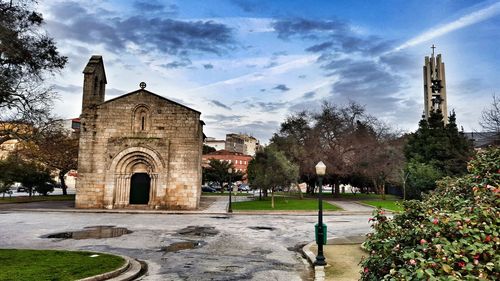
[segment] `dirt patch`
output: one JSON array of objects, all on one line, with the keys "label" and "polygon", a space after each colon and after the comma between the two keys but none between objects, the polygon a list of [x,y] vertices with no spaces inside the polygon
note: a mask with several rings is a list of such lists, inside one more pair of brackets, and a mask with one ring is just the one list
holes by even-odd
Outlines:
[{"label": "dirt patch", "polygon": [[[363,256],[367,256],[368,254],[362,250],[359,244],[355,245],[328,245],[324,246],[324,254],[328,265],[325,269],[325,280],[346,281],[352,281],[359,280],[361,268],[359,264]],[[310,250],[315,254],[317,253],[317,246],[313,245]]]}]

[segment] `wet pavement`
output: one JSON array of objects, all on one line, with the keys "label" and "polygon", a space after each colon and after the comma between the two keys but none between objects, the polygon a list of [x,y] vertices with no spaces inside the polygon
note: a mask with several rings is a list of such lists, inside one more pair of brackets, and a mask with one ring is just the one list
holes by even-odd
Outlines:
[{"label": "wet pavement", "polygon": [[[0,248],[66,249],[100,251],[127,255],[147,262],[149,271],[144,280],[312,280],[310,267],[296,250],[314,239],[314,225],[317,220],[316,216],[308,215],[251,215],[165,214],[96,213],[62,212],[36,212],[27,210],[23,212],[12,211],[0,213]],[[325,216],[324,220],[328,227],[328,238],[361,235],[371,230],[368,223],[369,215],[357,215]],[[123,229],[124,233],[111,238],[95,237],[86,237],[82,239],[44,238],[51,234],[90,230],[103,233],[112,229]]]}]

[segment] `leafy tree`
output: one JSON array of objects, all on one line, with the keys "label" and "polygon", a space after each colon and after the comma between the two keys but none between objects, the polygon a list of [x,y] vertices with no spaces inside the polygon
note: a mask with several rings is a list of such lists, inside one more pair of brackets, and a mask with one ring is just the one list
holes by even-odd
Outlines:
[{"label": "leafy tree", "polygon": [[407,186],[406,197],[409,199],[421,199],[421,193],[429,191],[435,189],[436,185],[436,181],[443,177],[442,173],[430,164],[423,163],[413,160],[408,163],[406,167],[407,177]]},{"label": "leafy tree", "polygon": [[[456,123],[456,117],[454,112],[451,113],[447,125],[442,121],[443,117],[440,111],[432,112],[428,120],[422,119],[419,123],[419,129],[408,137],[408,142],[404,149],[405,155],[408,163],[413,163],[418,162],[426,165],[420,167],[427,169],[433,167],[437,172],[443,176],[456,176],[463,175],[466,171],[466,164],[474,152],[470,141],[462,134],[458,130]],[[424,187],[416,183],[413,187],[423,188],[421,191],[432,189],[432,186]],[[431,175],[430,179],[437,174],[432,175],[426,172],[424,174]]]},{"label": "leafy tree", "polygon": [[213,152],[217,151],[216,150],[216,149],[210,146],[203,144],[202,152],[203,154],[207,154]]},{"label": "leafy tree", "polygon": [[5,198],[5,194],[15,182],[15,164],[12,157],[8,157],[5,159],[0,159],[0,193],[2,193]]},{"label": "leafy tree", "polygon": [[[226,161],[222,161],[217,159],[210,159],[209,163],[209,167],[203,169],[204,177],[204,181],[212,181],[218,183],[221,187],[221,193],[225,192],[224,191],[224,183],[229,182],[229,179],[234,182],[242,179],[244,175],[241,171],[236,171],[232,163]],[[230,175],[228,171],[231,168],[233,172]]]},{"label": "leafy tree", "polygon": [[0,131],[0,143],[10,138],[26,139],[33,131],[24,127],[33,125],[39,127],[49,121],[49,113],[53,94],[51,90],[43,85],[45,75],[63,68],[67,61],[67,58],[59,54],[53,39],[46,35],[45,31],[41,29],[43,22],[42,15],[34,10],[33,3],[36,1],[6,1],[0,0],[0,121],[21,124],[21,126],[1,126]]},{"label": "leafy tree", "polygon": [[[282,123],[279,132],[274,134],[270,142],[279,150],[283,152],[286,156],[289,159],[299,167],[299,175],[301,180],[309,183],[313,183],[315,178],[314,163],[315,158],[311,157],[314,152],[306,148],[311,148],[316,144],[312,134],[311,119],[307,112],[303,111],[289,117]],[[314,190],[313,185],[308,185],[308,192],[312,192]]]},{"label": "leafy tree", "polygon": [[29,142],[21,152],[28,158],[38,161],[50,169],[57,174],[60,181],[62,190],[65,196],[67,193],[67,187],[65,181],[65,175],[71,170],[77,169],[78,153],[78,139],[69,135],[64,129],[60,128],[58,130],[46,131],[38,138],[32,142]]},{"label": "leafy tree", "polygon": [[11,154],[7,159],[0,161],[1,168],[4,178],[10,182],[19,182],[28,189],[29,196],[32,196],[34,190],[35,191],[45,195],[49,192],[53,191],[53,180],[49,169],[45,166],[35,161],[23,159],[20,154]]},{"label": "leafy tree", "polygon": [[271,190],[271,206],[273,209],[275,205],[274,198],[274,191],[280,187],[289,187],[292,183],[296,183],[298,176],[298,166],[289,161],[286,157],[284,153],[278,150],[273,146],[269,146],[257,152],[255,158],[251,160],[248,168],[249,172],[249,181],[253,187],[257,186],[257,187],[263,190]]},{"label": "leafy tree", "polygon": [[53,191],[53,187],[47,183],[53,184],[53,181],[49,169],[37,163],[30,161],[20,160],[17,173],[17,177],[23,186],[27,188],[29,192],[29,196],[32,196],[34,190],[35,191],[47,196],[47,193]]},{"label": "leafy tree", "polygon": [[380,210],[376,211],[372,225],[374,232],[370,233],[364,245],[369,253],[368,257],[361,262],[363,268],[361,280],[500,280],[500,256],[498,252],[500,225],[500,148],[495,148],[477,154],[468,164],[468,174],[459,178],[446,178],[438,183],[438,187],[421,201],[410,200],[403,203],[404,211],[390,219]]}]

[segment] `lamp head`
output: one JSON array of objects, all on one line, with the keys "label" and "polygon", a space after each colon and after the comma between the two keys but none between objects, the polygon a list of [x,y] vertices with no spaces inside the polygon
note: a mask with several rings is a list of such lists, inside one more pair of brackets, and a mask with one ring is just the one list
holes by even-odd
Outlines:
[{"label": "lamp head", "polygon": [[316,174],[319,176],[324,176],[326,172],[326,165],[321,161],[315,166]]},{"label": "lamp head", "polygon": [[232,172],[232,168],[228,168],[228,173],[231,174]]}]

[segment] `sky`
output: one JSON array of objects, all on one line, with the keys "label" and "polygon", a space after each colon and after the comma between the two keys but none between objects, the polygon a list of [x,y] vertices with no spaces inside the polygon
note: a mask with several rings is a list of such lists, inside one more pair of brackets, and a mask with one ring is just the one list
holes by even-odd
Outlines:
[{"label": "sky", "polygon": [[286,117],[303,110],[317,112],[324,101],[341,106],[352,100],[365,106],[368,113],[405,132],[415,131],[423,111],[423,87],[422,68],[425,56],[431,55],[431,44],[437,46],[435,53],[441,53],[446,67],[448,109],[456,112],[458,125],[466,131],[480,130],[479,122],[482,110],[492,102],[492,95],[500,91],[500,1],[451,0],[317,1],[206,0],[202,1],[116,0],[88,0],[84,1],[50,0],[40,2],[37,8],[44,15],[46,32],[55,39],[61,54],[68,57],[68,65],[59,73],[46,79],[59,94],[54,113],[64,118],[78,117],[81,112],[83,70],[91,55],[102,55],[107,75],[106,100],[137,90],[140,82],[146,81],[148,90],[201,112],[201,118],[206,124],[204,131],[207,136],[224,139],[226,133],[244,133],[255,136],[264,144],[277,131]]}]

